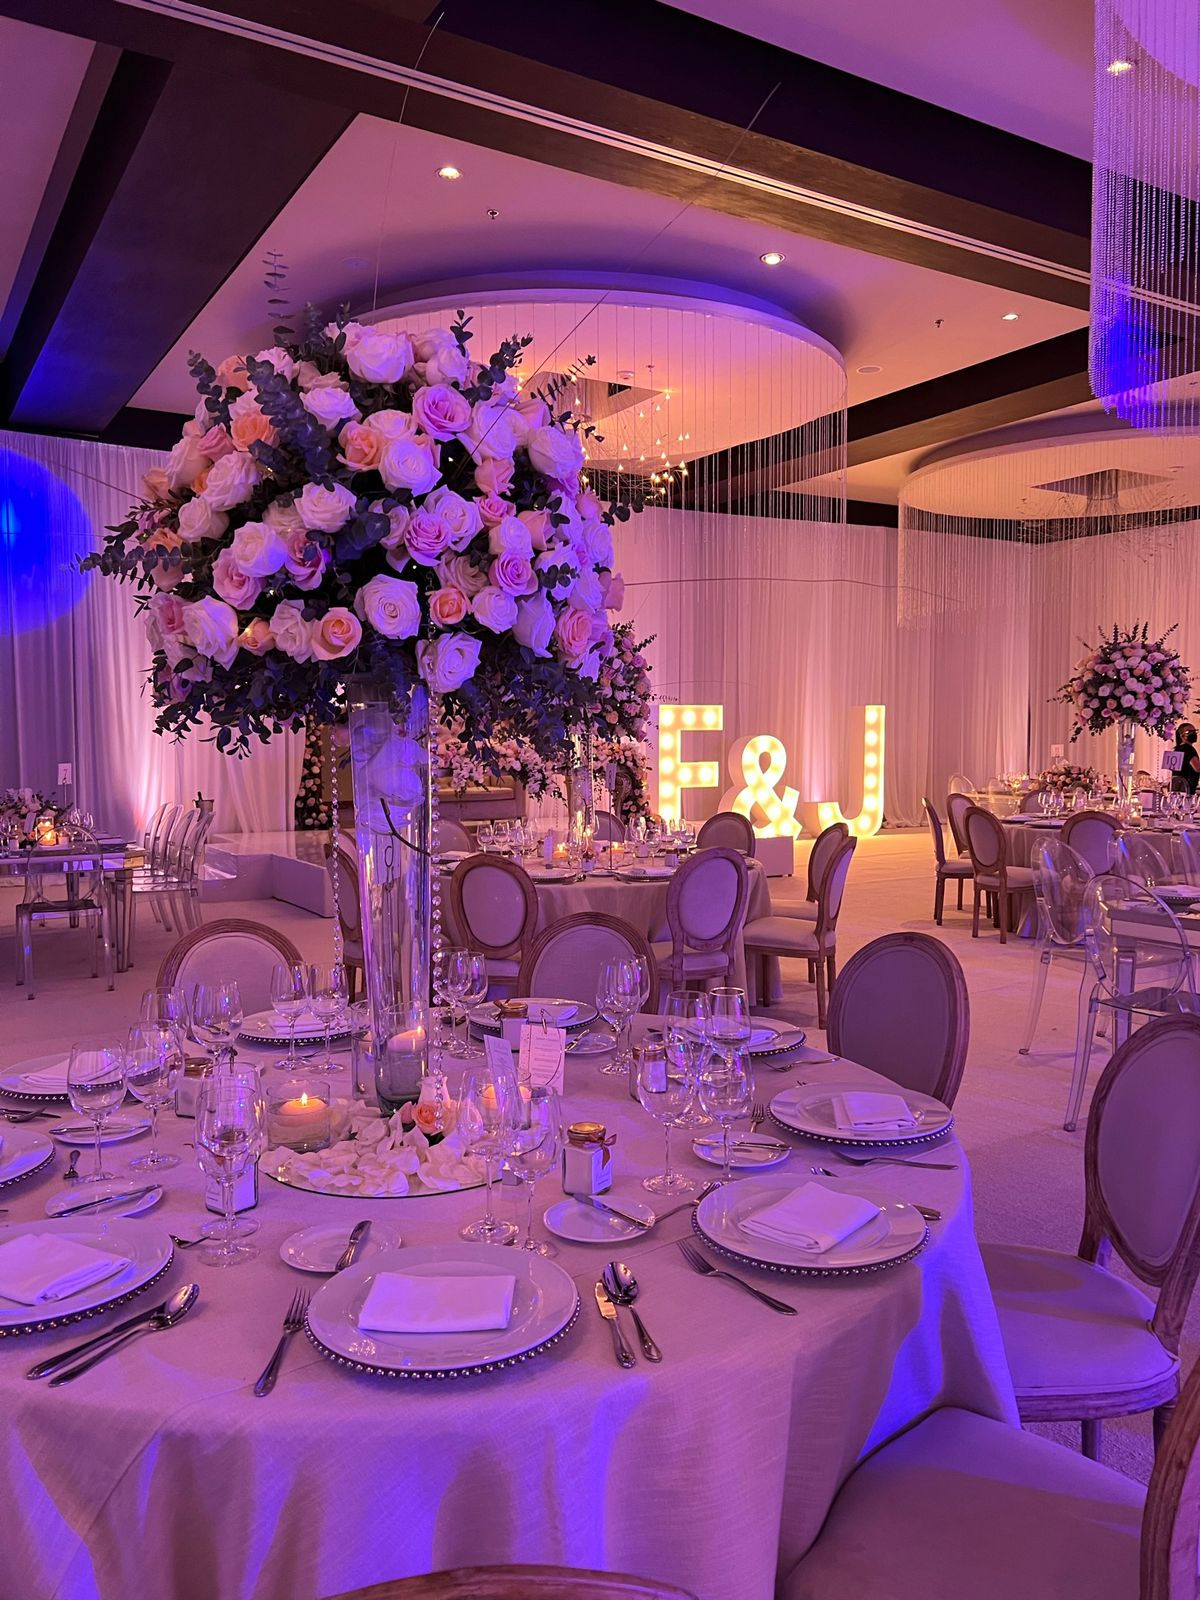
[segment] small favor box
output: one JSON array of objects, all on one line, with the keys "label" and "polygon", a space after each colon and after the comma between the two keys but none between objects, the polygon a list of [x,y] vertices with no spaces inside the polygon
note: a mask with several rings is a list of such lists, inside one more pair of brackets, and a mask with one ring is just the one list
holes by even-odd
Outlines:
[{"label": "small favor box", "polygon": [[568,1142],[563,1151],[562,1172],[562,1188],[567,1195],[588,1194],[600,1194],[608,1191],[612,1184],[613,1166],[610,1146],[614,1137],[608,1136],[605,1126],[599,1123],[581,1122],[572,1124],[568,1127]]}]

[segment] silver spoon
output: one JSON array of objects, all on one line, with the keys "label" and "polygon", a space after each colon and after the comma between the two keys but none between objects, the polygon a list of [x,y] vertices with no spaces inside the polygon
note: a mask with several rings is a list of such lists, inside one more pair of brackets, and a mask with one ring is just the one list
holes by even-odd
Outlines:
[{"label": "silver spoon", "polygon": [[80,1178],[77,1169],[77,1164],[83,1152],[79,1149],[72,1149],[69,1153],[69,1164],[63,1175],[62,1181],[69,1184],[79,1182]]},{"label": "silver spoon", "polygon": [[615,1304],[628,1310],[634,1322],[643,1353],[648,1361],[659,1363],[662,1359],[662,1353],[649,1334],[634,1306],[634,1302],[639,1295],[639,1285],[632,1271],[624,1264],[613,1261],[604,1266],[602,1277],[605,1288]]},{"label": "silver spoon", "polygon": [[51,1378],[48,1387],[56,1387],[73,1380],[92,1368],[126,1343],[146,1331],[159,1331],[172,1327],[190,1311],[200,1296],[199,1284],[192,1283],[184,1286],[173,1295],[147,1320],[121,1334],[85,1360]]}]

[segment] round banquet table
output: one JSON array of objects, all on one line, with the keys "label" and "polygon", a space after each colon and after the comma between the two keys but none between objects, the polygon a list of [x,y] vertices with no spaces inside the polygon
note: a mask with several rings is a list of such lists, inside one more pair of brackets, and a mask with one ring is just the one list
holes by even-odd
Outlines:
[{"label": "round banquet table", "polygon": [[[604,869],[572,882],[539,882],[535,879],[538,901],[538,914],[535,932],[539,933],[557,921],[576,914],[590,912],[622,918],[652,942],[671,938],[666,919],[666,901],[670,878],[631,879],[616,877]],[[752,969],[748,974],[740,940],[737,951],[735,983],[746,989],[752,1003],[768,1003],[782,999],[782,980],[778,958],[768,958],[769,992],[765,997],[757,995],[757,973]],[[760,862],[747,859],[750,883],[746,921],[772,915],[769,879]],[[448,892],[443,897],[443,917],[448,935],[456,942],[461,942],[461,934],[454,924]]]},{"label": "round banquet table", "polygon": [[[300,1334],[291,1342],[275,1392],[261,1400],[252,1394],[294,1291],[327,1281],[291,1270],[277,1255],[283,1239],[304,1224],[371,1217],[398,1226],[407,1245],[455,1241],[460,1223],[481,1213],[481,1191],[366,1202],[299,1192],[262,1179],[258,1260],[235,1269],[213,1269],[178,1251],[166,1277],[133,1306],[154,1303],[189,1278],[201,1284],[199,1305],[176,1329],[140,1338],[81,1378],[57,1391],[23,1377],[29,1365],[132,1313],[130,1306],[55,1333],[0,1340],[4,1541],[0,1541],[0,1595],[36,1600],[305,1600],[458,1564],[542,1562],[633,1572],[685,1587],[705,1600],[765,1600],[815,1537],[839,1487],[860,1457],[938,1405],[959,1406],[1016,1423],[1015,1407],[994,1309],[973,1232],[968,1165],[953,1135],[938,1150],[954,1171],[872,1168],[871,1185],[942,1210],[921,1255],[888,1271],[823,1283],[745,1269],[745,1274],[800,1310],[786,1319],[730,1285],[700,1277],[685,1265],[675,1242],[691,1235],[689,1212],[618,1248],[641,1282],[640,1310],[665,1355],[661,1365],[619,1369],[591,1292],[609,1250],[560,1242],[559,1264],[576,1280],[582,1303],[578,1322],[549,1352],[511,1369],[467,1380],[413,1383],[350,1373],[327,1360]],[[662,1164],[662,1131],[628,1097],[624,1079],[598,1076],[595,1059],[567,1058],[567,1109],[572,1119],[595,1114],[617,1132],[614,1201],[646,1197],[639,1178]],[[185,1146],[194,1124],[166,1116],[163,1141],[189,1159],[165,1175],[166,1197],[141,1223],[192,1237],[201,1218],[200,1180]],[[865,1070],[802,1051],[787,1072],[759,1074],[760,1095],[800,1081],[879,1080]],[[61,1186],[62,1155],[43,1173],[4,1192],[8,1223],[36,1218]],[[800,1142],[782,1171],[804,1172],[813,1158],[850,1176],[840,1159]],[[676,1133],[683,1165],[698,1179],[714,1176]],[[536,1215],[560,1195],[553,1173],[538,1186]],[[498,1207],[523,1215],[524,1199],[498,1187]],[[110,1148],[119,1171],[131,1144]]]},{"label": "round banquet table", "polygon": [[[1044,839],[1061,836],[1061,826],[1048,823],[1004,820],[1004,828],[1008,843],[1010,864],[1025,867],[1031,866],[1036,845]],[[1162,853],[1173,871],[1179,868],[1175,848],[1176,828],[1152,823],[1134,829]]]}]

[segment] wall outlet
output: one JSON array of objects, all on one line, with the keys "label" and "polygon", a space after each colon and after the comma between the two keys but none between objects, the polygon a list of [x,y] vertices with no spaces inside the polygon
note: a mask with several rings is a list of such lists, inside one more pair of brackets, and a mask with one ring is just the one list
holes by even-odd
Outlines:
[{"label": "wall outlet", "polygon": [[71,786],[73,779],[73,767],[71,763],[59,763],[58,768],[58,776],[57,781],[58,785]]}]

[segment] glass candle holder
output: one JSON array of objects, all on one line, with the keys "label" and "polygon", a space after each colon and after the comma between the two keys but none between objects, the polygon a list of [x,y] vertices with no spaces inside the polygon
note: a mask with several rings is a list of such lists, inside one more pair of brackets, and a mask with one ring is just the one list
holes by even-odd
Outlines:
[{"label": "glass candle holder", "polygon": [[268,1143],[274,1147],[284,1147],[300,1153],[325,1149],[331,1142],[330,1108],[327,1088],[309,1076],[302,1079],[286,1080],[272,1089],[267,1118]]}]

